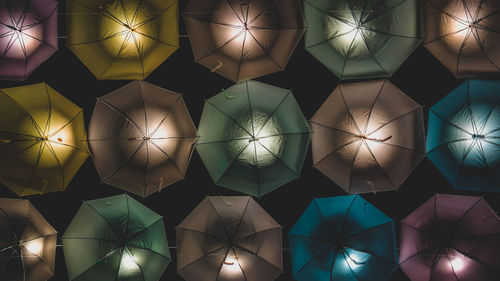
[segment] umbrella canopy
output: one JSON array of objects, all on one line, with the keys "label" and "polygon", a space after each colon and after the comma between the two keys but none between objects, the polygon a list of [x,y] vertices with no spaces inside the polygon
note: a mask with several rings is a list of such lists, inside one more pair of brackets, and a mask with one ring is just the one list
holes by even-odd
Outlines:
[{"label": "umbrella canopy", "polygon": [[74,0],[68,0],[68,46],[74,53],[98,79],[144,79],[153,71],[179,47],[178,20],[178,0],[165,0],[161,1],[151,0],[100,0],[96,1]]},{"label": "umbrella canopy", "polygon": [[500,259],[498,254],[500,250],[500,219],[482,198],[475,197],[437,194],[412,213],[401,222],[401,235],[400,258],[401,269],[414,281],[442,280],[447,281],[496,281],[500,275]]},{"label": "umbrella canopy", "polygon": [[28,200],[21,200],[0,198],[0,280],[11,281],[45,281],[51,278],[54,274],[57,233]]},{"label": "umbrella canopy", "polygon": [[162,217],[127,195],[120,195],[111,197],[84,202],[64,234],[62,239],[69,280],[84,281],[113,281],[117,280],[138,281],[158,281],[171,260]]},{"label": "umbrella canopy", "polygon": [[428,50],[458,78],[482,76],[500,76],[500,2],[493,0],[472,1],[448,0],[425,0],[426,24],[426,33],[424,45]]},{"label": "umbrella canopy", "polygon": [[221,197],[206,197],[187,218],[176,228],[178,252],[177,257],[177,265],[178,273],[187,281],[245,281],[250,280],[271,281],[276,279],[281,273],[283,268],[282,253],[282,233],[281,226],[273,219],[250,197]]},{"label": "umbrella canopy", "polygon": [[142,81],[136,81],[98,99],[89,127],[89,141],[93,154],[93,159],[99,175],[103,182],[133,193],[145,197],[157,191],[184,178],[197,136],[195,127],[181,95]]},{"label": "umbrella canopy", "polygon": [[24,80],[42,63],[58,50],[57,22],[57,0],[2,0],[0,3],[0,79],[13,80]]},{"label": "umbrella canopy", "polygon": [[500,166],[500,95],[500,82],[494,81],[487,81],[471,80],[463,83],[435,105],[430,108],[429,116],[427,144],[428,157],[455,188],[468,190],[493,191],[500,192],[500,182],[499,178]]},{"label": "umbrella canopy", "polygon": [[235,82],[243,81],[283,70],[305,30],[301,7],[299,0],[237,0],[233,1],[219,0],[191,0],[184,12],[185,23],[191,40],[194,56],[197,62]]},{"label": "umbrella canopy", "polygon": [[86,133],[82,109],[61,95],[45,83],[31,85],[5,89],[0,89],[0,181],[19,196],[31,195],[64,190],[78,170],[88,157],[88,150],[86,140]]},{"label": "umbrella canopy", "polygon": [[354,195],[315,199],[304,212],[290,232],[289,237],[294,278],[299,281],[363,280],[378,281],[387,281],[398,266],[398,260],[394,222],[388,217],[366,201],[361,196]]},{"label": "umbrella canopy", "polygon": [[310,140],[310,129],[291,91],[254,81],[246,81],[230,88],[207,100],[204,107],[199,127],[200,138],[196,146],[198,152],[215,183],[221,186],[254,196],[260,197],[270,192],[292,180],[299,177]]},{"label": "umbrella canopy", "polygon": [[304,0],[305,17],[309,27],[305,35],[305,48],[341,80],[367,78],[381,78],[391,76],[415,49],[419,46],[423,39],[420,0],[381,1],[377,0]]},{"label": "umbrella canopy", "polygon": [[350,194],[384,191],[397,190],[404,181],[418,164],[425,156],[425,135],[423,113],[423,109],[388,80],[379,80],[360,83],[342,84],[337,87],[312,118],[310,122],[314,133],[312,137],[312,146],[314,167],[320,171],[343,189]]}]

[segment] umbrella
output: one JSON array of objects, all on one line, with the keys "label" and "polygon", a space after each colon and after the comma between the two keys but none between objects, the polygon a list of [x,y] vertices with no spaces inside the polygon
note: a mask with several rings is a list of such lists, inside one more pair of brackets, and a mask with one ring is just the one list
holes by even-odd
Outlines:
[{"label": "umbrella", "polygon": [[352,194],[394,190],[398,190],[400,186],[418,164],[425,156],[425,135],[423,113],[423,109],[388,80],[380,80],[368,82],[345,84],[339,85],[315,114],[310,121],[314,133],[312,137],[313,166],[320,171],[348,193]]},{"label": "umbrella", "polygon": [[487,81],[471,80],[463,83],[436,104],[430,108],[429,116],[427,144],[428,157],[453,186],[458,189],[488,191],[500,191],[499,173],[500,169],[500,106],[500,82],[494,81]]},{"label": "umbrella", "polygon": [[198,152],[214,182],[218,185],[254,196],[260,197],[270,192],[292,180],[299,177],[304,159],[308,148],[310,136],[310,129],[304,116],[290,91],[254,81],[246,81],[230,88],[207,100],[204,107],[199,127],[200,138],[196,146]]},{"label": "umbrella", "polygon": [[0,79],[13,80],[25,80],[37,67],[58,50],[57,23],[57,0],[2,0],[0,3]]},{"label": "umbrella", "polygon": [[177,259],[177,265],[178,273],[187,281],[245,281],[250,280],[271,281],[276,279],[281,273],[283,269],[282,254],[282,233],[281,226],[268,215],[251,197],[242,196],[236,197],[224,197],[206,197],[176,229],[178,250]]},{"label": "umbrella", "polygon": [[493,0],[474,1],[466,0],[462,1],[452,0],[425,0],[426,24],[426,33],[424,45],[428,50],[458,78],[481,76],[499,76],[500,68],[500,2]]},{"label": "umbrella", "polygon": [[197,62],[235,82],[240,82],[283,70],[303,34],[305,29],[300,0],[236,0],[232,1],[220,0],[191,0],[184,12],[186,27],[190,37],[194,55]]},{"label": "umbrella", "polygon": [[95,1],[75,0],[68,0],[68,46],[73,52],[98,79],[144,79],[177,49],[179,45],[178,22],[178,0],[165,0],[161,1],[149,0],[99,0]]},{"label": "umbrella", "polygon": [[111,197],[84,202],[64,234],[62,239],[69,280],[86,281],[112,281],[116,280],[139,281],[158,281],[171,260],[162,217],[127,195],[119,195]]},{"label": "umbrella", "polygon": [[301,281],[361,280],[380,281],[388,280],[398,266],[398,258],[396,244],[396,238],[393,221],[358,195],[351,195],[319,199],[315,199],[304,212],[290,232],[289,236],[293,275],[296,280]]},{"label": "umbrella", "polygon": [[187,110],[183,99],[181,95],[142,81],[136,81],[98,99],[89,127],[89,141],[93,154],[93,159],[99,175],[103,182],[133,193],[145,197],[157,191],[184,178],[197,136],[195,127]]},{"label": "umbrella", "polygon": [[86,134],[82,109],[68,100],[45,83],[31,85],[5,89],[0,89],[0,181],[19,196],[31,195],[64,190],[78,170],[88,157],[88,150],[86,140]]},{"label": "umbrella", "polygon": [[367,78],[381,78],[391,76],[415,49],[419,46],[423,39],[420,0],[383,1],[375,0],[304,0],[305,17],[309,27],[305,34],[305,48],[341,80]]},{"label": "umbrella", "polygon": [[412,213],[401,222],[401,235],[400,258],[401,269],[414,281],[442,280],[447,281],[497,281],[500,275],[500,259],[498,254],[500,250],[500,219],[488,205],[486,201],[479,197],[449,195],[437,194]]},{"label": "umbrella", "polygon": [[28,200],[21,200],[0,198],[0,280],[9,281],[45,281],[51,278],[54,274],[56,247],[57,233]]}]

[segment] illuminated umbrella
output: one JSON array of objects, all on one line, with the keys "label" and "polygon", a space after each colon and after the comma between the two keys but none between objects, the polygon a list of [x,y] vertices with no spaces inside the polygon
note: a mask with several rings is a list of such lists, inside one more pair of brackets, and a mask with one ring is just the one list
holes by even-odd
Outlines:
[{"label": "illuminated umbrella", "polygon": [[25,80],[37,67],[58,50],[57,23],[57,0],[2,0],[0,3],[0,78],[10,80]]},{"label": "illuminated umbrella", "polygon": [[254,81],[246,81],[230,88],[207,100],[202,115],[199,127],[200,138],[196,146],[198,152],[215,183],[221,186],[254,196],[260,197],[270,192],[292,180],[299,177],[310,140],[310,129],[291,91]]},{"label": "illuminated umbrella", "polygon": [[426,34],[424,46],[456,76],[460,78],[466,77],[499,75],[500,71],[500,2],[494,0],[474,1],[466,0],[462,1],[452,0],[425,0],[426,24]]},{"label": "illuminated umbrella", "polygon": [[401,235],[400,258],[401,269],[408,275],[412,281],[444,280],[465,281],[496,281],[500,275],[500,259],[498,254],[500,250],[500,219],[488,205],[486,201],[479,197],[475,197],[437,194],[412,213],[401,222]]},{"label": "illuminated umbrella", "polygon": [[386,1],[364,0],[355,1],[351,0],[344,1],[330,0],[304,0],[305,17],[309,27],[305,35],[305,48],[340,79],[380,78],[391,76],[407,58],[422,43],[421,10],[419,0]]},{"label": "illuminated umbrella", "polygon": [[184,178],[197,136],[195,127],[181,95],[142,81],[135,81],[121,88],[98,99],[89,127],[89,141],[93,154],[93,159],[99,175],[103,182],[133,193],[145,197],[157,191]]},{"label": "illuminated umbrella", "polygon": [[0,181],[19,196],[31,195],[64,190],[78,170],[88,157],[88,150],[86,140],[86,134],[82,109],[58,93],[45,83],[31,85],[0,90]]},{"label": "illuminated umbrella", "polygon": [[471,80],[463,83],[430,109],[429,115],[427,145],[428,157],[453,186],[458,189],[488,191],[500,191],[499,175],[500,171],[500,95],[500,82]]},{"label": "illuminated umbrella", "polygon": [[319,199],[315,199],[304,212],[290,232],[289,236],[293,274],[294,278],[299,281],[361,280],[380,281],[388,280],[398,266],[398,258],[394,222],[388,217],[366,201],[362,197],[351,195]]},{"label": "illuminated umbrella", "polygon": [[137,281],[158,281],[171,260],[162,217],[127,195],[119,195],[111,197],[84,202],[64,234],[62,239],[69,280],[84,281],[114,281],[118,280]]},{"label": "illuminated umbrella", "polygon": [[248,281],[252,280],[269,281],[275,280],[281,273],[283,269],[282,252],[282,233],[281,226],[273,219],[250,197],[206,197],[176,229],[178,250],[177,259],[177,265],[178,273],[187,281]]},{"label": "illuminated umbrella", "polygon": [[314,167],[320,171],[343,189],[350,194],[384,191],[397,190],[425,155],[425,136],[423,114],[423,109],[388,80],[379,80],[369,82],[345,84],[339,85],[315,114],[310,121],[314,133],[312,137],[312,146]]},{"label": "illuminated umbrella", "polygon": [[194,56],[197,62],[235,82],[240,82],[283,70],[305,30],[301,7],[299,0],[237,0],[233,1],[219,0],[191,0],[184,12],[185,23],[191,40]]},{"label": "illuminated umbrella", "polygon": [[99,0],[95,1],[75,0],[68,0],[68,46],[74,53],[98,79],[144,79],[177,49],[179,45],[178,22],[178,0],[165,0],[161,1],[149,0]]},{"label": "illuminated umbrella", "polygon": [[9,281],[45,281],[51,278],[54,274],[57,233],[28,200],[21,200],[0,198],[0,280]]}]

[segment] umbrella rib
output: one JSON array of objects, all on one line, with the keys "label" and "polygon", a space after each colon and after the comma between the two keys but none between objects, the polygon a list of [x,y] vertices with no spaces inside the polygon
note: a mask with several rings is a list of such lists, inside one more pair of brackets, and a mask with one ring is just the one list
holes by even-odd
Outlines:
[{"label": "umbrella rib", "polygon": [[478,203],[482,201],[482,200],[480,197],[475,203],[471,205],[457,221],[452,228],[450,228],[452,233],[457,234],[457,230],[464,218]]},{"label": "umbrella rib", "polygon": [[475,145],[474,142],[472,142],[467,149],[465,153],[460,161],[459,166],[459,170],[457,174],[456,182],[453,184],[456,186],[458,186],[459,183],[461,178],[461,172],[465,165],[465,159],[468,157],[474,146]]},{"label": "umbrella rib", "polygon": [[345,147],[354,143],[359,142],[359,139],[357,139],[352,141],[351,141],[344,144],[336,148],[332,151],[328,153],[323,157],[320,159],[315,163],[312,164],[315,166],[316,166],[321,162],[327,158],[334,153]]},{"label": "umbrella rib", "polygon": [[459,130],[469,135],[473,135],[473,133],[471,133],[460,127],[454,124],[447,120],[443,117],[441,117],[438,113],[431,109],[430,112],[434,114],[435,115],[444,122],[453,127],[454,127]]},{"label": "umbrella rib", "polygon": [[170,47],[177,48],[180,46],[172,44],[164,41],[157,38],[137,30],[135,30],[133,34],[135,33],[141,35],[150,39],[157,42],[158,43],[169,46]]},{"label": "umbrella rib", "polygon": [[141,143],[135,150],[127,160],[121,164],[118,168],[113,171],[107,176],[104,179],[103,177],[103,182],[105,182],[108,180],[118,172],[130,162],[135,156],[138,152],[144,145],[145,141],[142,141]]},{"label": "umbrella rib", "polygon": [[[169,109],[166,113],[164,117],[161,120],[157,127],[153,129],[153,132],[149,135],[153,137],[160,128],[163,124],[164,122],[169,116],[172,111],[174,111],[174,109],[177,105],[179,101],[180,100],[182,99],[180,95],[179,95],[173,105]],[[142,93],[141,94],[142,96]]]},{"label": "umbrella rib", "polygon": [[61,240],[91,240],[95,240],[103,242],[116,244],[117,242],[118,241],[114,241],[105,239],[98,238],[80,237],[62,237]]},{"label": "umbrella rib", "polygon": [[429,251],[433,249],[433,248],[429,246],[425,248],[416,252],[405,259],[406,260],[400,261],[400,265],[401,265],[412,258],[417,256],[427,251]]},{"label": "umbrella rib", "polygon": [[226,140],[217,141],[203,142],[201,143],[199,142],[195,145],[202,145],[211,144],[224,143],[229,142],[236,141],[251,140],[253,138],[249,137],[244,137],[246,138],[238,138]]},{"label": "umbrella rib", "polygon": [[332,244],[332,241],[321,239],[322,238],[312,237],[306,236],[294,234],[289,233],[289,236],[299,239],[310,240],[314,241],[318,241],[322,243],[328,244]]},{"label": "umbrella rib", "polygon": [[349,206],[343,218],[341,227],[340,232],[342,234],[343,234],[347,220],[347,218],[354,204],[354,203],[359,196],[354,196],[354,197]]},{"label": "umbrella rib", "polygon": [[378,258],[385,260],[393,264],[397,264],[399,263],[393,260],[390,260],[389,258],[381,256],[382,255],[375,254],[372,252],[365,249],[358,248],[356,247],[349,246],[345,248],[353,249],[357,251],[365,253],[375,257]]},{"label": "umbrella rib", "polygon": [[217,240],[218,242],[223,243],[225,242],[223,238],[217,236],[206,232],[204,232],[197,230],[187,228],[183,227],[178,227],[176,228],[182,230],[186,231],[190,231],[201,234],[206,235]]},{"label": "umbrella rib", "polygon": [[[378,60],[373,52],[369,46],[368,46],[366,38],[363,32],[363,29],[361,29],[358,31],[360,35],[363,39],[363,42],[365,46],[369,52],[371,56],[379,68],[383,71],[386,76],[390,76],[390,74],[389,74]],[[384,82],[385,84],[385,81]]]},{"label": "umbrella rib", "polygon": [[426,152],[421,152],[414,149],[415,148],[410,148],[399,145],[389,143],[381,142],[377,144],[381,144],[395,147],[401,149],[405,150],[421,155],[426,155]]},{"label": "umbrella rib", "polygon": [[[149,143],[151,142],[146,142],[146,149],[147,167],[145,177],[144,188],[143,197],[146,197],[147,190],[148,188],[149,182],[150,168],[151,170],[150,163],[150,159],[149,152],[150,154]],[[165,152],[164,154],[168,157],[170,158]],[[160,186],[160,190],[162,187],[163,186]],[[176,167],[178,170],[177,164]],[[181,175],[183,176],[182,172]],[[174,162],[175,164],[175,159]],[[162,152],[163,154],[163,151]]]},{"label": "umbrella rib", "polygon": [[[376,16],[373,18],[368,18],[368,16],[365,16],[367,17],[361,19],[360,22],[364,23],[372,21],[386,14],[387,13],[392,11],[398,8],[404,3],[407,1],[405,0],[401,0],[403,1],[399,2],[395,5],[387,9],[380,14]],[[386,1],[382,1],[380,2],[384,2]],[[373,9],[372,10],[373,12]]]},{"label": "umbrella rib", "polygon": [[222,227],[225,233],[228,238],[231,237],[231,236],[224,223],[224,221],[218,212],[215,206],[211,200],[208,200],[209,204],[212,208],[212,209],[215,213],[223,227]]},{"label": "umbrella rib", "polygon": [[459,73],[460,58],[463,50],[465,46],[465,44],[469,38],[471,33],[471,30],[467,30],[465,37],[461,44],[457,54],[456,71],[457,77]]},{"label": "umbrella rib", "polygon": [[241,226],[246,213],[249,205],[250,201],[251,198],[249,197],[245,206],[245,208],[239,222],[235,231],[231,238],[231,241],[234,242],[237,235],[239,231]]},{"label": "umbrella rib", "polygon": [[[245,32],[243,33],[244,35],[243,40],[241,48],[241,53],[238,65],[238,71],[236,77],[236,81],[239,81],[241,70],[243,63],[243,61],[245,53],[245,46],[247,38],[247,36],[249,32]],[[253,125],[252,128],[253,130]]]},{"label": "umbrella rib", "polygon": [[136,29],[145,25],[153,21],[162,16],[171,9],[174,5],[178,4],[178,0],[174,0],[168,7],[161,11],[156,15],[134,25],[134,29],[135,27]]},{"label": "umbrella rib", "polygon": [[5,96],[16,104],[31,120],[36,130],[40,137],[42,134],[41,129],[32,116],[29,112],[25,107],[13,98],[4,92],[5,91],[0,90],[0,92],[4,94]]},{"label": "umbrella rib", "polygon": [[40,143],[40,148],[38,152],[36,161],[32,171],[31,172],[27,182],[25,183],[28,184],[32,181],[37,170],[39,165],[39,163],[41,159],[41,155],[45,146],[45,144],[44,143]]},{"label": "umbrella rib", "polygon": [[452,249],[454,250],[465,256],[470,259],[477,263],[487,267],[491,269],[494,269],[494,271],[499,272],[500,272],[500,269],[488,263],[484,262],[481,260],[467,253],[462,251],[462,250],[455,248]]},{"label": "umbrella rib", "polygon": [[238,38],[244,31],[244,29],[243,29],[234,36],[220,46],[215,48],[215,49],[202,56],[199,58],[195,58],[196,62],[198,62],[216,53],[222,49],[227,45]]},{"label": "umbrella rib", "polygon": [[392,221],[390,221],[388,222],[371,227],[364,229],[360,231],[349,234],[346,234],[343,236],[348,237],[355,237],[359,235],[361,235],[367,232],[377,228],[382,227],[391,224],[395,223]]},{"label": "umbrella rib", "polygon": [[351,193],[352,185],[352,178],[353,180],[352,172],[354,168],[354,164],[358,156],[360,150],[363,144],[362,140],[361,142],[360,140],[357,146],[356,151],[351,162],[349,172],[349,184],[347,193],[349,194]]},{"label": "umbrella rib", "polygon": [[260,134],[263,129],[278,110],[284,102],[290,95],[292,93],[290,89],[288,92],[283,98],[280,102],[273,110],[269,116],[267,118],[264,123],[255,136],[260,136]]},{"label": "umbrella rib", "polygon": [[229,7],[233,12],[234,14],[238,19],[241,23],[242,24],[246,23],[245,22],[245,21],[241,19],[241,18],[234,9],[228,1],[229,0],[224,0],[224,1]]},{"label": "umbrella rib", "polygon": [[349,268],[350,271],[357,281],[362,281],[357,275],[352,268],[349,262],[347,262],[347,259],[351,259],[354,263],[354,261],[349,255],[345,249],[343,249],[342,254],[344,258],[344,260]]},{"label": "umbrella rib", "polygon": [[108,73],[108,72],[116,61],[118,60],[126,46],[126,44],[128,41],[131,35],[131,33],[127,33],[125,39],[123,40],[117,53],[116,56],[114,56],[112,60],[107,67],[98,77],[98,79],[101,79],[104,75]]},{"label": "umbrella rib", "polygon": [[381,170],[389,181],[395,191],[398,191],[398,187],[396,185],[393,181],[393,180],[389,175],[384,167],[382,167],[382,166],[375,156],[372,150],[368,144],[366,140],[362,140],[362,141],[365,145],[378,166],[379,166]]},{"label": "umbrella rib", "polygon": [[184,13],[184,17],[186,17],[195,20],[208,23],[211,24],[219,25],[223,26],[230,27],[238,29],[242,29],[242,26],[233,24],[220,22],[212,21],[212,19],[208,20],[203,18],[197,17],[193,14],[188,13]]},{"label": "umbrella rib", "polygon": [[296,276],[306,267],[314,260],[321,255],[329,251],[333,250],[334,246],[333,245],[331,246],[326,248],[322,250],[313,256],[312,256],[310,260],[309,260],[292,275]]},{"label": "umbrella rib", "polygon": [[49,141],[46,145],[49,151],[55,159],[57,163],[57,167],[59,168],[61,175],[62,185],[63,190],[65,186],[65,179],[63,166],[58,158],[56,153],[53,149],[53,148]]},{"label": "umbrella rib", "polygon": [[[387,80],[384,80],[379,90],[375,99],[370,108],[369,114],[368,115],[367,120],[365,124],[365,128],[363,129],[363,133],[365,136],[368,128],[368,124],[370,123],[374,107],[378,100],[381,95],[382,91],[385,86]],[[382,67],[381,69],[385,72],[385,71]],[[377,60],[374,57],[375,61]],[[381,67],[380,64],[379,66]],[[371,51],[370,52],[371,54]],[[373,57],[373,54],[372,55]]]},{"label": "umbrella rib", "polygon": [[207,100],[206,103],[210,105],[220,112],[221,113],[228,118],[237,125],[243,130],[251,137],[254,136],[247,130],[238,122],[232,117],[220,109],[215,105],[211,103],[211,102]]},{"label": "umbrella rib", "polygon": [[84,4],[77,0],[72,0],[72,2],[81,6],[96,14],[97,14],[106,18],[113,22],[114,22],[120,25],[123,25],[123,22],[122,22],[117,18],[107,11],[107,10],[103,8],[103,9],[105,12],[105,13],[90,7],[85,4]]},{"label": "umbrella rib", "polygon": [[263,139],[275,137],[281,136],[298,135],[308,134],[312,133],[307,131],[305,132],[300,132],[284,133],[280,133],[271,135],[267,135],[260,137],[260,136],[257,138],[262,139]]},{"label": "umbrella rib", "polygon": [[[122,0],[120,0],[118,1],[122,9],[122,13],[123,15],[127,25],[130,26],[131,26],[132,22],[129,19],[125,11],[126,11],[126,9],[124,5]],[[137,9],[136,10],[137,12]]]},{"label": "umbrella rib", "polygon": [[[359,136],[360,134],[361,136],[362,132],[357,123],[356,120],[351,112],[351,111],[348,105],[343,92],[341,86],[339,86],[340,95],[342,98],[343,103],[349,116],[353,122],[358,133]],[[345,65],[345,60],[344,63]],[[343,74],[343,69],[342,72]],[[347,56],[346,57],[347,59]]]},{"label": "umbrella rib", "polygon": [[457,240],[467,240],[475,238],[480,238],[494,236],[499,236],[500,238],[500,232],[496,232],[498,233],[481,234],[458,237],[454,238]]},{"label": "umbrella rib", "polygon": [[190,262],[181,268],[178,269],[178,273],[179,272],[188,267],[199,261],[204,258],[205,258],[210,255],[222,249],[227,248],[225,247],[227,246],[223,245],[209,252],[205,253],[200,257]]},{"label": "umbrella rib", "polygon": [[[250,93],[248,83],[248,81],[245,81],[246,94],[247,96],[248,105],[250,113],[250,117],[252,132],[252,136],[253,138],[258,135],[256,134],[255,133],[255,129],[253,115],[253,110],[251,101],[250,97]],[[244,47],[244,44],[243,45]]]},{"label": "umbrella rib", "polygon": [[28,146],[20,151],[4,159],[0,159],[0,163],[10,159],[16,156],[20,153],[24,152],[30,149],[34,146],[38,144],[39,144],[39,142],[33,141],[33,143]]},{"label": "umbrella rib", "polygon": [[[131,36],[134,42],[134,45],[136,48],[139,58],[138,58],[140,62],[142,75],[142,79],[145,79],[145,72],[144,67],[143,54],[140,49],[138,40],[136,36],[135,32],[131,32]],[[148,130],[148,126],[146,125],[146,130]],[[146,119],[146,123],[147,125],[147,117]],[[147,115],[147,113],[144,114]],[[141,95],[142,97],[142,92]]]},{"label": "umbrella rib", "polygon": [[354,45],[355,39],[359,31],[360,30],[356,30],[355,33],[355,35],[350,44],[346,54],[342,65],[341,76],[341,80],[345,79],[344,78],[344,73],[346,65],[352,49]]},{"label": "umbrella rib", "polygon": [[52,102],[48,91],[47,84],[44,83],[43,85],[45,90],[45,93],[47,97],[48,107],[49,105],[48,112],[49,110],[48,115],[45,127],[43,134],[43,136],[47,136],[50,130],[50,126],[52,121]]},{"label": "umbrella rib", "polygon": [[85,204],[89,207],[104,220],[111,230],[115,236],[119,238],[120,236],[118,232],[114,229],[110,221],[96,209],[89,203],[86,201],[84,201],[84,205]]},{"label": "umbrella rib", "polygon": [[[471,31],[473,34],[479,47],[485,58],[489,61],[492,66],[498,70],[500,70],[500,66],[497,66],[495,63],[489,56],[486,52],[484,48],[484,47],[478,32],[477,34],[473,32],[475,31]],[[477,28],[476,31],[477,32]]]},{"label": "umbrella rib", "polygon": [[135,244],[130,244],[126,247],[140,249],[154,254],[163,258],[170,261],[173,259],[170,257],[165,256],[153,250],[138,246]]},{"label": "umbrella rib", "polygon": [[377,128],[373,130],[369,133],[367,134],[368,136],[373,134],[385,127],[389,125],[394,122],[406,117],[407,116],[415,113],[422,110],[422,107],[419,106],[419,107],[401,115],[383,124]]},{"label": "umbrella rib", "polygon": [[440,8],[430,1],[425,1],[426,3],[430,5],[435,9],[439,11],[441,13],[446,15],[456,21],[465,25],[467,25],[469,24],[465,21],[452,14],[447,12]]},{"label": "umbrella rib", "polygon": [[258,255],[258,253],[254,253],[248,249],[237,244],[233,246],[252,255],[256,257],[262,261],[263,261],[268,264],[269,264],[280,271],[281,273],[283,270],[274,264],[269,261]]},{"label": "umbrella rib", "polygon": [[[294,174],[297,178],[301,176],[295,171],[286,163],[281,159],[278,156],[265,146],[263,145],[259,142],[258,144],[268,151],[271,154],[277,159],[286,167]],[[254,143],[255,145],[255,142]]]},{"label": "umbrella rib", "polygon": [[309,121],[309,122],[331,130],[340,132],[352,135],[353,136],[359,137],[360,136],[354,133],[350,132],[340,129],[335,128],[325,125],[312,121]]},{"label": "umbrella rib", "polygon": [[[217,275],[215,279],[215,280],[219,280],[220,275],[222,268],[224,264],[224,262],[222,262],[220,266],[219,268],[218,266],[218,270]],[[230,248],[229,246],[224,256],[224,261],[226,260],[228,255],[231,250],[231,246]]]},{"label": "umbrella rib", "polygon": [[486,116],[486,121],[485,119],[484,123],[478,131],[478,133],[485,135],[484,133],[484,129],[489,121],[490,121],[490,118],[493,112],[497,106],[496,104],[495,106],[491,107],[491,108]]},{"label": "umbrella rib", "polygon": [[[33,140],[38,136],[28,135],[30,134],[25,134],[17,132],[4,130],[0,130],[0,134],[10,134],[17,135],[23,137],[28,137],[28,139],[17,139],[15,140],[24,141]],[[14,139],[13,141],[15,141]]]},{"label": "umbrella rib", "polygon": [[248,239],[248,238],[257,236],[258,235],[266,232],[273,231],[281,229],[281,226],[276,226],[278,227],[275,227],[259,231],[253,233],[249,235],[239,238],[235,240],[234,239],[234,243],[239,243],[244,240]]},{"label": "umbrella rib", "polygon": [[324,224],[327,228],[329,233],[332,237],[335,237],[335,231],[332,229],[331,228],[330,222],[326,219],[322,212],[320,207],[317,201],[318,200],[313,200],[315,206],[321,220],[322,220]]},{"label": "umbrella rib", "polygon": [[69,44],[69,46],[73,46],[86,45],[94,44],[102,42],[115,37],[121,36],[127,33],[127,31],[126,30],[122,30],[111,34],[100,39],[92,41],[86,42],[77,43],[73,43]]},{"label": "umbrella rib", "polygon": [[254,150],[254,158],[256,165],[255,174],[256,172],[257,186],[257,197],[260,198],[261,196],[261,184],[260,173],[260,169],[258,161],[259,161],[257,153],[257,147],[255,143],[256,142],[253,142]]},{"label": "umbrella rib", "polygon": [[99,101],[101,102],[113,111],[118,115],[124,119],[132,124],[143,136],[147,136],[143,130],[134,122],[132,118],[131,118],[124,112],[117,108],[113,105],[104,100],[105,99],[100,98]]},{"label": "umbrella rib", "polygon": [[[172,159],[176,168],[183,178],[184,177],[185,177],[184,173],[181,171],[180,167],[178,167],[176,160],[170,156],[170,155],[154,142],[151,142],[152,145],[158,149],[158,150],[169,158]],[[149,170],[149,152],[148,154],[148,172]]]}]

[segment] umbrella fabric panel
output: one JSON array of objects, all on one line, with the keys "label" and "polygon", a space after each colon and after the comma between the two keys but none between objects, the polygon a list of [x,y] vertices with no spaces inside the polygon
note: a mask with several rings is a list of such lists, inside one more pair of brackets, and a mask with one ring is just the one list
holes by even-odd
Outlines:
[{"label": "umbrella fabric panel", "polygon": [[89,140],[94,155],[94,159],[99,175],[104,182],[144,197],[162,189],[184,178],[197,136],[195,128],[181,95],[166,90],[145,82],[135,81],[99,99],[96,105],[89,129]]},{"label": "umbrella fabric panel", "polygon": [[304,2],[304,11],[309,27],[305,35],[306,49],[338,77],[342,80],[347,79],[390,77],[397,69],[418,46],[422,42],[421,9],[418,1],[350,1],[310,0]]},{"label": "umbrella fabric panel", "polygon": [[230,2],[217,0],[204,1],[200,0],[191,0],[184,12],[184,18],[191,41],[194,55],[197,62],[235,82],[240,82],[283,70],[300,39],[304,31],[304,24],[301,9],[300,2],[295,0],[291,1],[282,0],[264,1],[254,1],[250,2],[243,0]]},{"label": "umbrella fabric panel", "polygon": [[432,107],[429,114],[428,137],[427,146],[429,158],[446,178],[458,189],[494,191],[498,188],[498,176],[495,172],[498,166],[498,114],[498,100],[496,96],[498,88],[498,83],[491,81],[470,80],[463,83]]},{"label": "umbrella fabric panel", "polygon": [[49,279],[54,275],[55,257],[55,251],[57,239],[57,233],[32,205],[27,200],[5,199],[0,199],[0,238],[0,267],[2,270],[0,277],[6,280],[15,280],[44,281]]},{"label": "umbrella fabric panel", "polygon": [[125,4],[117,1],[102,3],[98,1],[86,2],[76,0],[68,2],[68,9],[70,13],[68,20],[69,47],[75,54],[89,69],[98,79],[144,79],[179,47],[178,36],[178,1],[174,0],[164,1],[130,1]]},{"label": "umbrella fabric panel", "polygon": [[370,82],[343,84],[336,88],[330,96],[309,121],[314,132],[312,137],[313,149],[313,162],[315,167],[347,192],[356,194],[360,193],[395,190],[399,187],[425,155],[424,143],[425,137],[423,115],[422,108],[391,83],[386,80],[375,80]]},{"label": "umbrella fabric panel", "polygon": [[500,41],[498,25],[500,21],[498,13],[500,6],[498,2],[494,1],[470,2],[463,2],[451,0],[447,1],[439,1],[429,0],[423,2],[426,16],[426,35],[424,46],[456,76],[460,78],[474,77],[497,76],[500,69],[500,51],[497,46]]},{"label": "umbrella fabric panel", "polygon": [[199,127],[200,138],[196,146],[199,153],[212,178],[216,184],[248,194],[259,197],[296,178],[300,173],[309,141],[309,127],[295,99],[290,91],[254,81],[246,81],[228,89],[206,101]]},{"label": "umbrella fabric panel", "polygon": [[24,195],[37,194],[64,190],[67,185],[88,156],[83,114],[82,110],[44,83],[12,88],[2,89],[0,94],[5,108],[2,110],[3,120],[1,137],[2,141],[0,149],[5,152],[1,165],[3,172],[2,181],[18,195]]},{"label": "umbrella fabric panel", "polygon": [[2,38],[0,38],[0,77],[10,80],[25,80],[37,67],[58,50],[57,33],[57,1],[49,0],[40,1],[30,0],[6,0],[0,3],[0,34],[2,34]]}]

